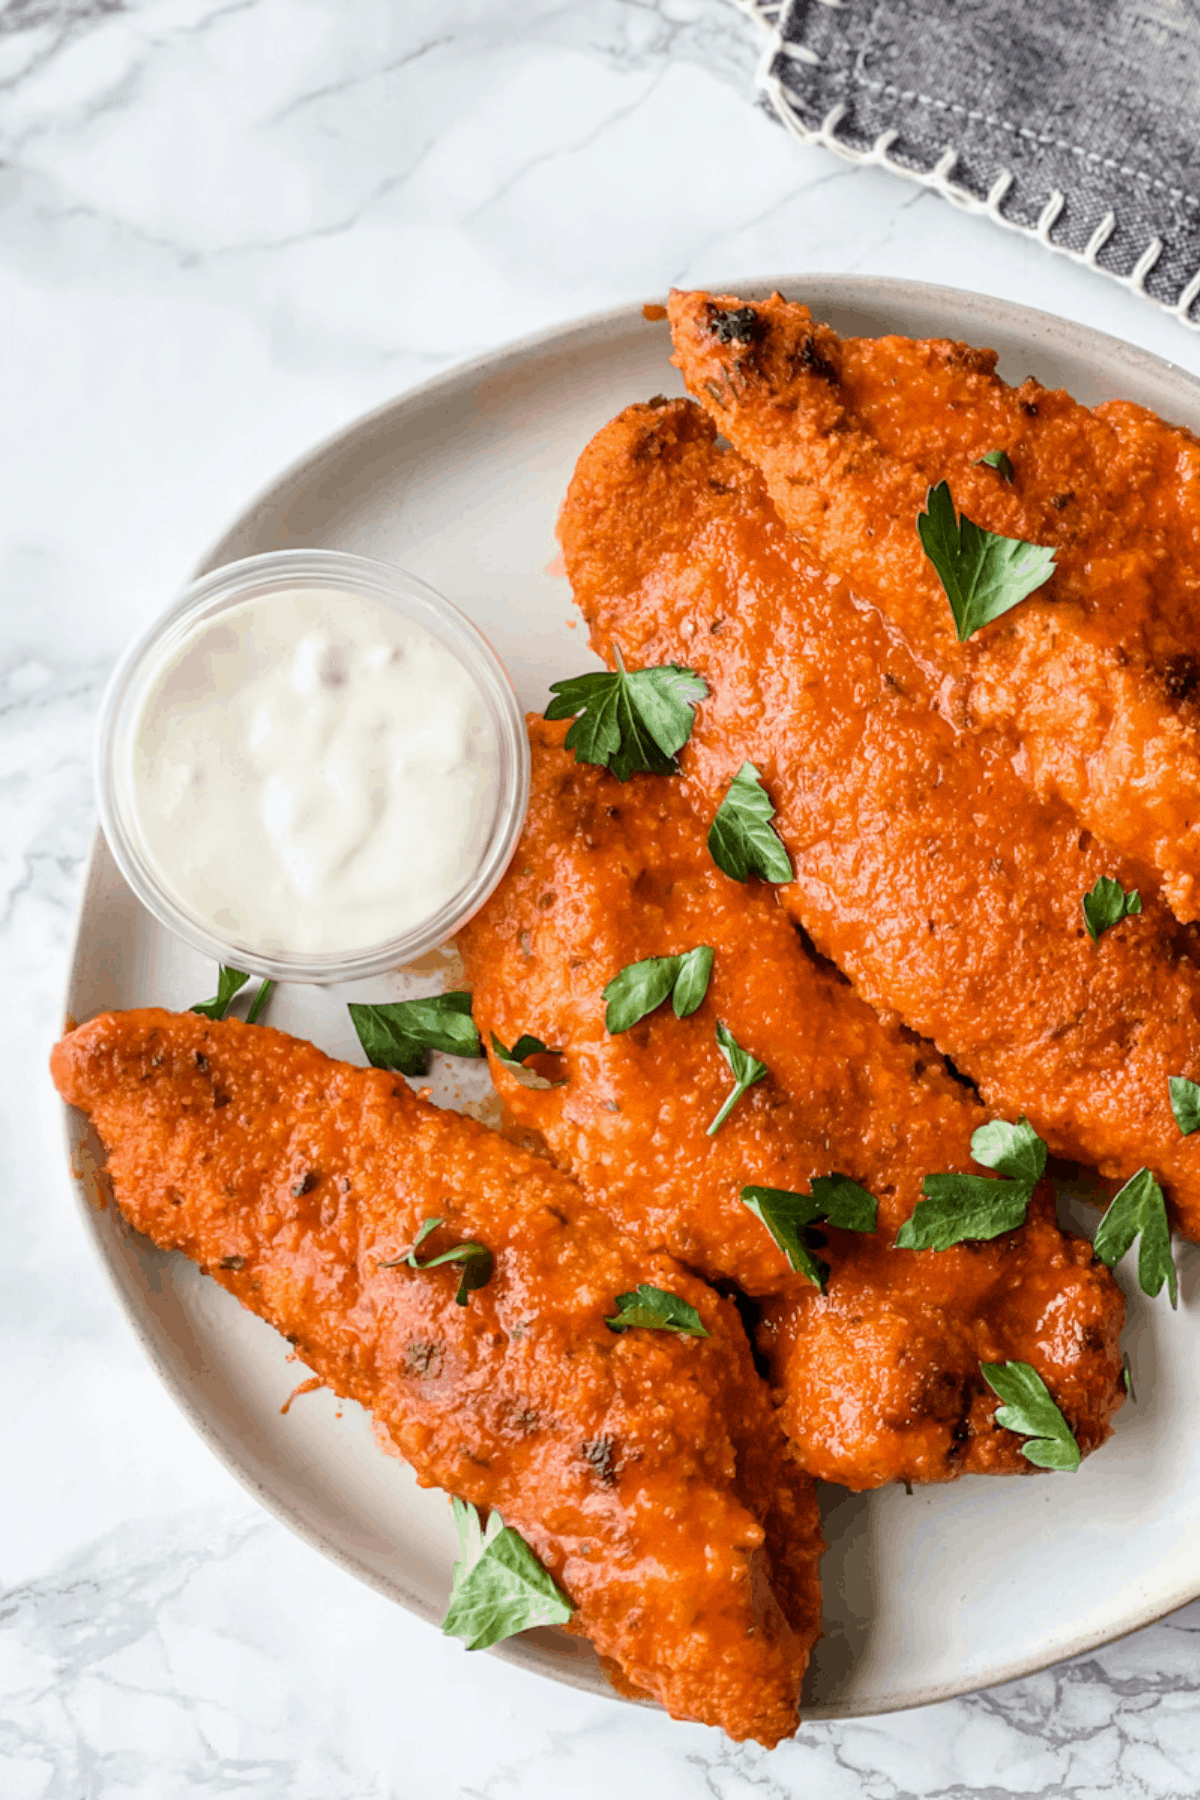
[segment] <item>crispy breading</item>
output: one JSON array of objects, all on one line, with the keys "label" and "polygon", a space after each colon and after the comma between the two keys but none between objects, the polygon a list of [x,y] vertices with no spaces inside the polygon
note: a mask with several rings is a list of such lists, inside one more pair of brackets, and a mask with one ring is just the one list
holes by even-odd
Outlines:
[{"label": "crispy breading", "polygon": [[[543,1134],[555,1158],[631,1237],[768,1302],[759,1339],[772,1364],[786,1425],[804,1465],[820,1477],[859,1489],[891,1480],[944,1481],[966,1472],[1028,1471],[1019,1437],[994,1425],[995,1397],[982,1378],[981,1361],[1027,1360],[1045,1378],[1086,1452],[1105,1440],[1122,1394],[1118,1341],[1125,1311],[1118,1287],[1084,1242],[1059,1231],[1045,1182],[1023,1227],[992,1241],[925,1253],[894,1249],[895,1234],[918,1201],[926,1172],[971,1169],[970,1136],[987,1115],[929,1047],[881,1020],[829,967],[817,963],[767,886],[734,882],[716,867],[678,777],[639,776],[625,783],[563,750],[566,727],[531,718],[532,796],[523,836],[503,884],[458,940],[482,1033],[508,1046],[528,1032],[563,1053],[532,1065],[561,1084],[535,1090],[493,1057],[493,1076],[514,1118]],[[818,1254],[833,1268],[825,1296],[791,1267],[765,1227],[739,1200],[744,1184],[807,1192],[814,1175],[847,1174],[879,1199],[878,1232],[822,1231]],[[700,1009],[679,1020],[668,1001],[629,1031],[607,1032],[603,988],[627,964],[701,945],[715,950],[712,978]],[[712,1137],[705,1132],[732,1084],[714,1035],[718,1019],[769,1069]]]},{"label": "crispy breading", "polygon": [[[1200,908],[1200,441],[1130,402],[1110,401],[1091,410],[1031,380],[1011,388],[995,374],[995,353],[944,340],[844,339],[780,296],[753,305],[700,293],[675,293],[669,308],[678,361],[688,385],[738,450],[761,468],[784,523],[804,535],[824,567],[850,579],[857,593],[880,607],[940,689],[939,702],[956,724],[1012,728],[1023,747],[1037,793],[1064,798],[1090,830],[1158,871],[1176,916],[1191,921]],[[928,489],[945,479],[958,510],[989,531],[1057,549],[1055,573],[1047,585],[961,646],[956,642],[949,603],[915,529]],[[979,459],[999,448],[1011,459],[1012,483]]]},{"label": "crispy breading", "polygon": [[[421,1102],[399,1076],[333,1062],[314,1047],[261,1027],[151,1010],[103,1015],[69,1033],[55,1049],[51,1071],[63,1097],[90,1114],[105,1145],[117,1203],[132,1225],[164,1249],[178,1249],[283,1333],[326,1386],[367,1406],[423,1482],[502,1513],[530,1544],[575,1605],[574,1623],[618,1669],[623,1686],[655,1696],[672,1714],[722,1725],[733,1736],[771,1744],[796,1729],[796,1695],[819,1620],[819,1527],[812,1487],[788,1453],[734,1307],[671,1261],[622,1239],[564,1176],[468,1119]],[[644,1281],[682,1295],[699,1311],[710,1336],[607,1328],[615,1297]],[[489,1284],[456,1305],[457,1268],[386,1267],[407,1251],[427,1216],[445,1218],[425,1253],[468,1239],[485,1243],[496,1261]]]},{"label": "crispy breading", "polygon": [[1148,891],[1141,911],[1092,942],[1085,932],[1080,900],[1102,874],[1137,889],[1145,873],[1091,837],[1062,802],[1041,803],[1015,771],[1004,735],[956,732],[939,711],[935,687],[874,611],[812,562],[802,543],[782,525],[756,469],[715,442],[713,422],[692,402],[630,408],[595,437],[580,460],[560,525],[571,584],[602,656],[620,648],[630,668],[673,660],[690,663],[711,687],[682,761],[696,810],[711,819],[732,775],[748,757],[760,767],[797,874],[781,900],[866,999],[934,1042],[1004,1118],[1026,1114],[1054,1152],[1124,1180],[1145,1163],[1164,1181],[1181,1229],[1200,1237],[1200,1135],[1183,1138],[1170,1110],[1168,1076],[1200,1077],[1200,983],[1195,928],[1180,926]]}]

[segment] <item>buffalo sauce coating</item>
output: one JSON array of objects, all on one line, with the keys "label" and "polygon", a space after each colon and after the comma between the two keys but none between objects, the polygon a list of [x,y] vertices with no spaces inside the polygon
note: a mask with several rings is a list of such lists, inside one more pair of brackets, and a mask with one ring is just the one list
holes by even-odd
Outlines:
[{"label": "buffalo sauce coating", "polygon": [[[819,1527],[811,1484],[789,1456],[734,1307],[673,1263],[622,1241],[569,1179],[467,1119],[422,1103],[399,1077],[333,1062],[313,1047],[268,1029],[152,1010],[102,1015],[61,1040],[51,1066],[61,1095],[90,1114],[107,1149],[116,1200],[127,1220],[164,1249],[179,1249],[285,1335],[326,1386],[365,1405],[424,1483],[500,1512],[527,1540],[575,1605],[574,1621],[631,1688],[655,1696],[668,1710],[770,1744],[796,1729],[796,1695],[819,1618]],[[646,1280],[684,1296],[702,1316],[710,1337],[607,1329],[615,1295]],[[447,1221],[422,1247],[426,1256],[464,1240],[482,1241],[496,1258],[491,1281],[457,1306],[455,1266],[425,1272],[382,1266],[405,1253],[428,1216]]]},{"label": "buffalo sauce coating", "polygon": [[[1057,1156],[1092,1164],[1121,1181],[1146,1163],[1164,1181],[1181,1229],[1200,1236],[1200,1135],[1183,1138],[1170,1109],[1168,1077],[1200,1075],[1200,983],[1195,928],[1180,926],[1149,890],[1145,872],[1092,838],[1061,802],[1041,804],[1013,767],[1010,742],[998,733],[958,733],[941,714],[922,670],[847,587],[814,566],[800,541],[783,527],[756,470],[714,443],[714,427],[696,405],[677,401],[661,408],[633,407],[599,433],[580,460],[560,525],[572,586],[601,655],[619,647],[631,667],[677,660],[696,668],[711,688],[683,757],[686,782],[699,813],[711,819],[731,777],[747,757],[760,767],[797,874],[782,901],[869,1001],[935,1042],[1004,1118],[1026,1114]],[[1102,874],[1143,892],[1143,911],[1092,941],[1085,932],[1080,900]]]},{"label": "buffalo sauce coating", "polygon": [[[775,297],[750,307],[698,293],[676,293],[670,308],[678,361],[690,388],[741,453],[760,466],[785,523],[805,536],[822,563],[879,606],[942,689],[941,705],[959,722],[1011,729],[1023,744],[1036,790],[1068,801],[1090,829],[1161,872],[1168,897],[1181,919],[1200,917],[1200,442],[1127,401],[1090,409],[1031,380],[1012,388],[995,375],[995,353],[944,340],[842,339],[799,306]],[[1046,586],[960,646],[946,595],[915,529],[930,487],[945,480],[959,511],[990,532],[1056,548],[1055,572]],[[1012,461],[1012,482],[979,459],[1000,448]]]},{"label": "buffalo sauce coating", "polygon": [[[458,940],[482,1033],[508,1045],[527,1032],[563,1053],[537,1065],[565,1082],[533,1090],[493,1057],[493,1075],[513,1115],[543,1134],[554,1155],[628,1234],[766,1302],[760,1331],[791,1438],[804,1465],[820,1477],[859,1489],[891,1480],[946,1481],[961,1473],[1028,1470],[1017,1436],[994,1425],[995,1398],[982,1379],[981,1361],[1026,1360],[1041,1373],[1087,1451],[1103,1441],[1120,1398],[1121,1293],[1086,1243],[1057,1229],[1048,1191],[1040,1192],[1025,1226],[994,1241],[923,1253],[894,1249],[895,1234],[918,1200],[925,1172],[971,1168],[970,1134],[987,1116],[929,1049],[880,1019],[832,970],[816,963],[766,885],[733,881],[716,868],[678,777],[637,776],[625,783],[563,750],[566,727],[531,718],[532,794],[523,838],[501,888]],[[739,1200],[743,1184],[807,1191],[813,1175],[847,1173],[879,1199],[878,1232],[822,1231],[818,1253],[832,1268],[826,1296],[791,1268],[765,1227]],[[607,1032],[603,988],[627,964],[703,944],[716,951],[709,989],[698,1011],[679,1020],[668,1001],[629,1031]],[[714,1040],[718,1018],[770,1073],[743,1096],[715,1137],[705,1134],[733,1080]]]}]

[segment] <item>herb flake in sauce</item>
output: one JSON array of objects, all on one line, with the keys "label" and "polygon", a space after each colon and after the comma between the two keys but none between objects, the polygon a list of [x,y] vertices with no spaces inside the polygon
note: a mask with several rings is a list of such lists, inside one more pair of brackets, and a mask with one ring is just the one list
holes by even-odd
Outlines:
[{"label": "herb flake in sauce", "polygon": [[1011,484],[1014,479],[1014,471],[1012,463],[1005,450],[1001,449],[995,449],[985,454],[977,460],[977,465],[991,468],[1000,474],[1004,480]]},{"label": "herb flake in sauce", "polygon": [[611,1331],[620,1332],[634,1328],[656,1329],[701,1337],[709,1335],[696,1309],[679,1296],[651,1284],[642,1283],[636,1290],[615,1296],[616,1314],[605,1321]]},{"label": "herb flake in sauce", "polygon": [[735,1086],[708,1127],[705,1135],[714,1136],[745,1092],[768,1075],[768,1067],[741,1047],[722,1021],[716,1023],[716,1041],[729,1066],[734,1078]]},{"label": "herb flake in sauce", "polygon": [[461,1306],[468,1305],[470,1293],[487,1285],[493,1272],[494,1259],[487,1247],[473,1241],[463,1242],[423,1262],[417,1259],[417,1252],[428,1237],[446,1222],[442,1217],[435,1217],[424,1220],[410,1250],[401,1257],[380,1263],[379,1268],[409,1267],[421,1272],[456,1263],[462,1265],[459,1284],[455,1297],[456,1303]]},{"label": "herb flake in sauce", "polygon": [[1103,934],[1128,916],[1139,915],[1143,909],[1138,889],[1126,892],[1116,880],[1105,876],[1100,876],[1091,891],[1082,898],[1082,908],[1086,929],[1096,944]]},{"label": "herb flake in sauce", "polygon": [[747,760],[732,780],[709,831],[708,848],[718,867],[731,878],[743,882],[752,874],[775,884],[791,882],[794,874],[789,856],[772,824],[776,811],[762,785],[761,776],[755,765]]},{"label": "herb flake in sauce", "polygon": [[923,1181],[923,1196],[897,1234],[897,1248],[942,1251],[965,1241],[987,1241],[1019,1227],[1024,1221],[1035,1187],[1046,1167],[1047,1147],[1023,1115],[1015,1124],[997,1119],[977,1128],[970,1141],[973,1160],[1007,1178],[997,1181],[967,1173],[928,1174]]},{"label": "herb flake in sauce", "polygon": [[959,642],[966,642],[977,630],[994,621],[1046,583],[1054,572],[1055,549],[993,534],[962,515],[957,517],[948,484],[944,481],[928,491],[925,512],[918,515],[917,529],[926,554],[938,575],[950,605]]},{"label": "herb flake in sauce", "polygon": [[1185,1077],[1172,1075],[1168,1082],[1172,1112],[1182,1135],[1189,1136],[1200,1128],[1200,1085]]},{"label": "herb flake in sauce", "polygon": [[823,1223],[839,1229],[869,1232],[876,1230],[877,1203],[873,1196],[849,1178],[836,1173],[812,1179],[810,1194],[759,1186],[742,1187],[740,1201],[762,1222],[794,1271],[803,1274],[824,1294],[831,1268],[816,1255],[805,1234],[809,1227]]},{"label": "herb flake in sauce", "polygon": [[521,1035],[515,1042],[511,1050],[506,1049],[495,1033],[491,1033],[491,1042],[494,1053],[503,1064],[514,1069],[521,1069],[530,1056],[541,1054],[561,1054],[558,1050],[552,1049],[536,1037],[526,1034]]},{"label": "herb flake in sauce", "polygon": [[995,1410],[995,1422],[1003,1428],[1026,1437],[1028,1441],[1021,1446],[1023,1455],[1037,1467],[1074,1472],[1082,1461],[1079,1446],[1066,1420],[1037,1372],[1027,1363],[1010,1361],[1005,1363],[980,1363],[984,1379],[1004,1404]]},{"label": "herb flake in sauce", "polygon": [[677,753],[691,736],[695,705],[708,696],[707,684],[692,670],[673,664],[627,672],[618,651],[616,671],[596,671],[550,684],[554,697],[543,716],[549,721],[575,718],[563,742],[578,761],[604,766],[622,782],[635,773],[672,774],[678,772]]},{"label": "herb flake in sauce", "polygon": [[565,1079],[553,1080],[544,1077],[535,1070],[525,1066],[527,1058],[538,1055],[560,1056],[562,1052],[543,1043],[540,1039],[528,1034],[519,1036],[511,1050],[507,1049],[493,1031],[490,1035],[492,1049],[497,1059],[523,1086],[533,1090],[544,1091],[565,1085]]},{"label": "herb flake in sauce", "polygon": [[653,1012],[670,996],[676,1016],[683,1019],[695,1012],[703,1000],[710,979],[715,953],[711,947],[702,945],[675,955],[648,959],[625,966],[605,987],[603,994],[606,1003],[605,1028],[613,1035],[626,1031]]}]

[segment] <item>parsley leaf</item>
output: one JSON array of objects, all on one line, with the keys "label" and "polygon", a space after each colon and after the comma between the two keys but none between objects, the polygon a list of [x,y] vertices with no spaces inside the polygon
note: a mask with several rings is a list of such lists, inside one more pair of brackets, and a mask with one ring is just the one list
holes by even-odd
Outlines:
[{"label": "parsley leaf", "polygon": [[485,1649],[523,1630],[538,1626],[567,1623],[574,1609],[524,1540],[495,1510],[490,1514],[486,1531],[481,1532],[478,1511],[455,1496],[453,1506],[461,1553],[454,1572],[449,1606],[442,1627],[444,1634],[461,1638],[469,1650]]},{"label": "parsley leaf", "polygon": [[1002,449],[997,449],[989,452],[977,460],[977,466],[984,466],[995,470],[1002,476],[1004,480],[1011,484],[1014,478],[1014,471],[1013,466],[1006,452]]},{"label": "parsley leaf", "polygon": [[1181,1134],[1188,1136],[1200,1128],[1200,1085],[1185,1077],[1171,1076],[1168,1083],[1172,1110]]},{"label": "parsley leaf", "polygon": [[506,1049],[496,1035],[492,1032],[491,1039],[492,1047],[498,1059],[506,1065],[514,1069],[521,1069],[529,1056],[540,1054],[561,1054],[558,1050],[554,1050],[535,1037],[524,1033],[519,1037],[510,1051]]},{"label": "parsley leaf", "polygon": [[706,994],[711,976],[715,955],[713,947],[700,945],[681,955],[679,973],[675,981],[672,1004],[676,1017],[687,1018],[698,1009]]},{"label": "parsley leaf", "polygon": [[751,873],[776,884],[790,882],[795,876],[787,851],[771,823],[777,813],[761,784],[761,777],[755,765],[747,760],[733,779],[712,823],[707,840],[709,850],[718,867],[731,878],[744,882]]},{"label": "parsley leaf", "polygon": [[811,1182],[812,1195],[820,1207],[823,1220],[833,1228],[871,1233],[877,1229],[877,1201],[870,1193],[844,1174],[834,1172],[827,1175],[814,1177]]},{"label": "parsley leaf", "polygon": [[[219,967],[217,994],[210,1000],[195,1005],[189,1010],[215,1021],[224,1018],[232,999],[250,979],[249,974],[224,966]],[[261,991],[255,1005],[261,997]]]},{"label": "parsley leaf", "polygon": [[830,1266],[815,1255],[804,1234],[809,1226],[824,1223],[840,1229],[870,1232],[876,1229],[877,1202],[867,1191],[847,1177],[836,1173],[812,1178],[810,1194],[757,1186],[742,1187],[740,1201],[763,1223],[795,1272],[803,1274],[825,1294]]},{"label": "parsley leaf", "polygon": [[821,1292],[825,1293],[830,1266],[815,1255],[804,1234],[809,1226],[819,1223],[822,1217],[820,1204],[813,1195],[760,1186],[744,1186],[740,1193],[740,1200],[766,1228],[794,1271],[805,1275]]},{"label": "parsley leaf", "polygon": [[[218,991],[213,999],[194,1005],[192,1011],[214,1020],[220,1020],[224,1018],[234,997],[246,985],[250,978],[248,974],[226,966],[219,966]],[[247,1013],[246,1022],[251,1024],[256,1023],[275,985],[274,980],[268,979],[262,981]]]},{"label": "parsley leaf", "polygon": [[1019,1227],[1024,1222],[1032,1190],[1027,1183],[995,1180],[970,1174],[927,1174],[922,1187],[923,1196],[897,1234],[896,1248],[942,1251],[962,1242],[988,1240]]},{"label": "parsley leaf", "polygon": [[1034,1186],[1044,1173],[1047,1159],[1047,1147],[1022,1114],[1015,1125],[1003,1120],[993,1120],[977,1128],[971,1138],[971,1153],[975,1161],[1015,1181],[1024,1181]]},{"label": "parsley leaf", "polygon": [[1023,1224],[1034,1189],[1045,1168],[1047,1151],[1044,1143],[1023,1115],[1015,1125],[998,1119],[976,1129],[970,1141],[973,1159],[1009,1178],[999,1182],[971,1174],[947,1173],[926,1175],[922,1188],[923,1196],[896,1236],[897,1248],[941,1251],[961,1242],[990,1240]]},{"label": "parsley leaf", "polygon": [[602,995],[607,1003],[605,1021],[608,1032],[614,1035],[627,1030],[654,1011],[672,994],[675,1016],[684,1018],[696,1011],[703,999],[710,979],[715,953],[711,947],[701,945],[687,952],[667,957],[652,958],[625,966],[605,987]]},{"label": "parsley leaf", "polygon": [[959,642],[965,642],[979,629],[998,618],[1047,582],[1054,571],[1054,549],[991,533],[962,515],[957,520],[948,484],[944,481],[927,493],[927,511],[918,515],[917,527],[924,550],[940,579],[951,608]]},{"label": "parsley leaf", "polygon": [[642,1283],[635,1290],[616,1296],[617,1315],[605,1321],[611,1331],[618,1332],[633,1328],[643,1328],[675,1331],[683,1334],[705,1337],[709,1335],[696,1309],[679,1296],[653,1285]]},{"label": "parsley leaf", "polygon": [[430,997],[376,1005],[349,1003],[349,1012],[363,1049],[373,1067],[398,1070],[407,1075],[418,1076],[427,1072],[429,1048],[464,1057],[480,1057],[483,1053],[478,1032],[471,1015],[472,995],[463,990]]},{"label": "parsley leaf", "polygon": [[1139,891],[1135,889],[1126,893],[1118,881],[1101,875],[1091,891],[1082,898],[1082,908],[1087,930],[1093,941],[1098,943],[1100,936],[1127,916],[1141,914],[1142,906]]},{"label": "parsley leaf", "polygon": [[276,983],[271,978],[262,982],[252,1002],[247,1014],[247,1024],[253,1024],[257,1022]]},{"label": "parsley leaf", "polygon": [[678,771],[677,754],[692,733],[694,704],[708,696],[708,686],[695,672],[675,664],[627,672],[618,651],[616,671],[596,671],[550,684],[554,697],[544,715],[548,721],[576,718],[565,738],[565,748],[574,751],[576,761],[606,766],[621,781],[638,772],[670,774]]},{"label": "parsley leaf", "polygon": [[1166,1282],[1173,1309],[1177,1306],[1178,1292],[1177,1275],[1171,1254],[1170,1231],[1163,1192],[1150,1170],[1143,1166],[1121,1189],[1111,1202],[1102,1219],[1093,1243],[1094,1253],[1112,1270],[1121,1261],[1139,1235],[1138,1280],[1143,1292],[1152,1297],[1158,1294]]},{"label": "parsley leaf", "polygon": [[487,1285],[495,1268],[492,1253],[483,1245],[473,1242],[463,1242],[424,1262],[418,1261],[416,1253],[427,1238],[445,1222],[442,1217],[424,1219],[410,1250],[402,1257],[380,1263],[380,1268],[408,1267],[423,1272],[448,1264],[462,1263],[462,1271],[455,1301],[460,1305],[467,1306],[470,1293]]},{"label": "parsley leaf", "polygon": [[605,987],[603,994],[606,1004],[605,1023],[607,1031],[613,1035],[626,1031],[658,1008],[673,991],[679,968],[679,957],[671,956],[649,959],[626,966]]},{"label": "parsley leaf", "polygon": [[498,1060],[516,1076],[522,1085],[532,1089],[545,1090],[565,1085],[565,1080],[553,1081],[545,1078],[536,1071],[525,1067],[526,1059],[536,1055],[560,1056],[562,1052],[547,1045],[534,1036],[524,1034],[517,1039],[511,1050],[507,1050],[495,1033],[491,1033],[491,1046]]},{"label": "parsley leaf", "polygon": [[716,1040],[733,1074],[735,1086],[708,1127],[706,1135],[715,1135],[743,1094],[768,1074],[768,1068],[740,1046],[726,1026],[718,1020],[716,1027]]},{"label": "parsley leaf", "polygon": [[981,1363],[982,1373],[989,1386],[1004,1403],[994,1414],[996,1424],[1030,1439],[1022,1447],[1023,1456],[1038,1467],[1070,1471],[1078,1470],[1081,1459],[1079,1446],[1066,1420],[1037,1372],[1027,1363],[1011,1361],[1005,1363]]}]

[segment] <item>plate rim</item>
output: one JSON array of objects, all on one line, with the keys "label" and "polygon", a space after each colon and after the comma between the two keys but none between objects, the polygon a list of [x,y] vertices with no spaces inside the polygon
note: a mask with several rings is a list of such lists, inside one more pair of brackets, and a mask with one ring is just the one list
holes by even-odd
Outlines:
[{"label": "plate rim", "polygon": [[[1092,347],[1117,374],[1169,376],[1190,390],[1200,405],[1200,377],[1164,356],[1089,325],[1018,302],[949,285],[878,276],[794,273],[709,283],[705,291],[755,297],[790,288],[811,295],[819,305],[908,304],[935,311],[942,301],[972,318],[972,331],[1021,329],[1026,337],[1061,343],[1063,331],[1076,337],[1075,349]],[[407,387],[323,436],[262,485],[211,541],[193,566],[193,579],[232,559],[228,545],[319,467],[398,414],[534,356],[634,324],[650,301],[629,300],[508,340]],[[266,1511],[338,1567],[426,1623],[437,1625],[437,1614],[395,1576],[387,1577],[358,1562],[240,1460],[236,1440],[227,1441],[183,1379],[161,1358],[145,1320],[124,1285],[100,1235],[96,1209],[73,1167],[80,1115],[60,1101],[68,1181],[96,1260],[146,1360],[191,1427],[223,1466]],[[1200,1568],[1165,1604],[1155,1599],[1114,1626],[1087,1629],[1046,1655],[1042,1649],[1010,1659],[991,1671],[985,1683],[974,1679],[934,1683],[880,1699],[801,1704],[801,1722],[877,1717],[986,1691],[1039,1672],[1146,1629],[1200,1597]],[[493,1647],[494,1654],[541,1679],[615,1701],[625,1701],[591,1664],[566,1662],[550,1670],[517,1637]],[[88,900],[111,854],[98,825],[93,834],[80,890],[61,1012],[66,1018],[86,951],[83,927]],[[626,1702],[660,1711],[651,1700]]]},{"label": "plate rim", "polygon": [[[223,548],[257,514],[268,509],[279,495],[296,485],[306,472],[336,453],[346,442],[383,423],[389,415],[409,405],[433,399],[440,392],[538,352],[564,346],[573,337],[588,337],[644,317],[643,308],[663,301],[627,301],[528,333],[443,369],[334,429],[300,454],[260,488],[207,547],[191,571],[194,580],[228,559]],[[1047,332],[1075,331],[1135,372],[1168,372],[1200,393],[1200,377],[1169,359],[1102,330],[1035,307],[943,283],[932,283],[892,277],[794,273],[737,280],[741,296],[756,298],[793,286],[853,301],[873,294],[936,304],[940,296],[979,314],[981,324],[1018,318]],[[703,290],[714,294],[734,293],[734,285],[714,282]]]}]

